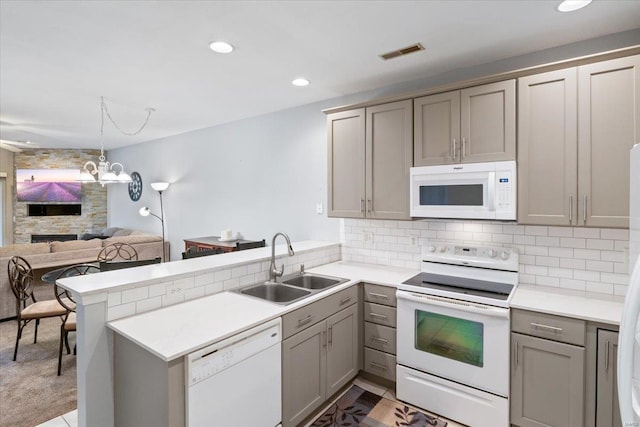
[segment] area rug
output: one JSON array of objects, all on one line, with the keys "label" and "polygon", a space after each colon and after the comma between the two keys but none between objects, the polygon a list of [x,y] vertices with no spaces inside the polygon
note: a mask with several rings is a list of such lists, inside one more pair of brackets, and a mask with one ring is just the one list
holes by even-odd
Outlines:
[{"label": "area rug", "polygon": [[447,427],[446,422],[409,407],[403,403],[389,400],[354,385],[314,422],[310,427],[398,427],[402,426],[423,427]]}]

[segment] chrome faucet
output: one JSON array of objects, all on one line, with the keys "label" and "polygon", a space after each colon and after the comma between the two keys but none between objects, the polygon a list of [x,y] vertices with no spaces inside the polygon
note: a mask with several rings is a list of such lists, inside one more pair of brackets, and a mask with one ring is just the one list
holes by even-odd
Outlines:
[{"label": "chrome faucet", "polygon": [[290,239],[287,234],[281,232],[277,232],[273,237],[271,245],[272,247],[272,251],[270,265],[269,269],[270,281],[275,282],[277,278],[282,276],[284,272],[284,263],[279,271],[276,267],[275,260],[275,243],[276,239],[279,235],[284,237],[287,243],[288,247],[288,252],[289,256],[293,256],[295,254],[291,245]]}]

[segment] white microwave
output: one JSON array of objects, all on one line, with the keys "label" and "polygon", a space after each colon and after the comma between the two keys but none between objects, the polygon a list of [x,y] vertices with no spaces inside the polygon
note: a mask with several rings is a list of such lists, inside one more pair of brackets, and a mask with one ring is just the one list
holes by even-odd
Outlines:
[{"label": "white microwave", "polygon": [[415,217],[438,218],[462,218],[516,220],[516,196],[517,190],[515,161],[494,162],[444,165],[434,166],[412,167],[410,171],[410,216]]}]

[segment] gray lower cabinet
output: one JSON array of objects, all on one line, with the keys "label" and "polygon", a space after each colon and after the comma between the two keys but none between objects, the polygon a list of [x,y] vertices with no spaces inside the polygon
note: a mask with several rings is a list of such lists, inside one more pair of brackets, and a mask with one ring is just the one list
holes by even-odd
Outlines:
[{"label": "gray lower cabinet", "polygon": [[396,382],[396,306],[395,287],[382,286],[366,283],[364,287],[363,322],[364,344],[364,371],[390,381]]},{"label": "gray lower cabinet", "polygon": [[[350,306],[314,324],[284,340],[282,344],[282,419],[283,427],[296,426],[328,399],[334,393],[356,376],[358,369],[358,313],[356,299],[352,299]],[[310,313],[316,304],[325,304],[322,300],[309,306]]]},{"label": "gray lower cabinet", "polygon": [[617,389],[617,355],[618,333],[613,331],[598,329],[597,336],[597,353],[596,396],[596,427],[622,427],[621,423]]},{"label": "gray lower cabinet", "polygon": [[511,399],[511,424],[522,427],[582,427],[584,410],[584,348],[572,345],[520,334],[512,332],[511,337],[512,352]]}]

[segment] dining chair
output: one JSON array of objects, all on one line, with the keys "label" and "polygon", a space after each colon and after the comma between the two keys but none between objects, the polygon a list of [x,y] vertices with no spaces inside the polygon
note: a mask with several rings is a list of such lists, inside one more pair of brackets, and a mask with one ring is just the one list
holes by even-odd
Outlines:
[{"label": "dining chair", "polygon": [[161,257],[157,257],[153,259],[140,260],[122,261],[100,261],[100,271],[109,271],[136,267],[145,265],[161,263]]},{"label": "dining chair", "polygon": [[190,247],[186,252],[182,252],[182,260],[187,259],[206,256],[225,253],[227,252],[223,249],[219,248],[196,250]]},{"label": "dining chair", "polygon": [[266,245],[265,239],[261,240],[263,241],[255,241],[243,243],[239,242],[236,242],[236,250],[238,251],[256,248],[265,247]]},{"label": "dining chair", "polygon": [[[70,354],[70,349],[68,341],[68,336],[69,332],[76,331],[77,322],[76,321],[76,304],[69,291],[54,283],[54,292],[57,302],[66,310],[63,319],[60,331],[60,337],[57,376],[61,376],[61,367],[63,343],[66,346],[67,354]],[[92,264],[77,264],[66,268],[60,273],[59,277],[68,277],[86,275],[100,272],[100,268]],[[74,345],[74,354],[76,354],[76,348]]]},{"label": "dining chair", "polygon": [[33,270],[28,262],[23,258],[19,256],[14,256],[9,259],[8,266],[8,274],[10,286],[16,298],[16,319],[18,323],[18,329],[13,357],[13,361],[16,361],[19,343],[24,327],[33,320],[35,321],[34,343],[37,343],[37,335],[40,319],[46,318],[57,317],[63,318],[67,311],[57,300],[51,300],[37,301],[34,294],[33,281],[34,277]]},{"label": "dining chair", "polygon": [[97,261],[102,261],[125,260],[131,261],[132,260],[138,260],[138,255],[136,249],[130,245],[126,243],[116,242],[118,243],[112,243],[104,247],[100,252],[97,257]]}]

